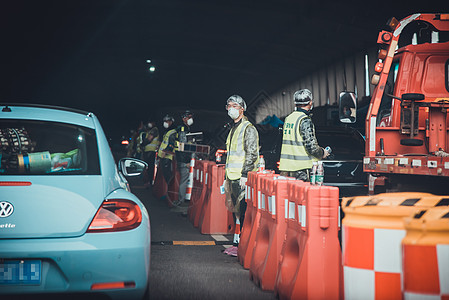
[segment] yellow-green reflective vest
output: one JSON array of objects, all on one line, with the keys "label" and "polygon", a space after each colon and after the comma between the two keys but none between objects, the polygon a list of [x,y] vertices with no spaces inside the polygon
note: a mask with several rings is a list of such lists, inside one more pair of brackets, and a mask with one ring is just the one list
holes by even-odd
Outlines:
[{"label": "yellow-green reflective vest", "polygon": [[[174,129],[172,129],[165,133],[158,152],[158,156],[161,157],[162,152],[166,149],[169,143],[169,138],[172,134],[176,134],[176,130]],[[173,158],[173,154],[166,153],[165,156],[165,158],[172,160]],[[176,145],[174,150],[173,148],[173,152],[177,150],[177,149]]]},{"label": "yellow-green reflective vest", "polygon": [[[246,120],[242,120],[235,130],[232,136],[232,141],[231,136],[232,130],[228,135],[226,143],[227,148],[226,171],[226,177],[231,180],[238,180],[241,176],[243,167],[245,159],[244,140],[244,135],[245,131],[248,126],[253,126],[250,122]],[[254,170],[253,171],[257,170],[257,165],[258,161],[256,161]]]},{"label": "yellow-green reflective vest", "polygon": [[304,112],[295,111],[286,117],[283,128],[283,138],[280,159],[279,171],[295,171],[312,168],[312,162],[317,160],[314,156],[309,156],[304,146],[303,140],[300,131],[300,124],[303,119],[308,117]]},{"label": "yellow-green reflective vest", "polygon": [[[160,144],[159,138],[159,134],[157,134],[150,143],[145,146],[144,151],[147,152],[153,151],[154,153],[157,150]],[[147,136],[151,133],[149,132],[148,131]]]}]

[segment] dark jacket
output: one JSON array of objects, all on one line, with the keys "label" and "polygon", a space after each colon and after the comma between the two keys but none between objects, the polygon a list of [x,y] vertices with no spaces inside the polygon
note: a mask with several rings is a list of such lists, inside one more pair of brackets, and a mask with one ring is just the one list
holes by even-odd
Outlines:
[{"label": "dark jacket", "polygon": [[[313,156],[318,159],[322,159],[324,153],[323,149],[319,145],[316,138],[315,133],[314,125],[310,117],[306,117],[308,118],[304,118],[300,124],[300,133],[303,140],[304,146],[308,154]],[[308,115],[310,114],[310,112],[302,109],[298,109],[298,111],[301,111]]]},{"label": "dark jacket", "polygon": [[[188,125],[182,124],[176,128],[177,134],[177,141],[180,143],[187,143],[187,133],[190,133],[190,128]],[[180,163],[189,163],[191,159],[191,152],[176,151],[176,161]]]}]

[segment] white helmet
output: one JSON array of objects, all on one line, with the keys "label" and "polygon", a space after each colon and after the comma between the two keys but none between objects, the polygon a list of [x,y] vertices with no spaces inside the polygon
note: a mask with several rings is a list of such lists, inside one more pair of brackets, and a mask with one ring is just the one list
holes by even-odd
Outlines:
[{"label": "white helmet", "polygon": [[233,102],[239,104],[243,109],[245,112],[247,107],[245,102],[241,96],[237,95],[231,95],[227,100],[227,105],[231,102]]},{"label": "white helmet", "polygon": [[173,122],[175,121],[173,117],[170,115],[168,114],[164,116],[163,121],[166,122],[164,121],[169,121]]},{"label": "white helmet", "polygon": [[303,89],[296,91],[294,94],[294,103],[297,104],[302,105],[306,105],[311,101],[313,101],[313,97],[311,91],[307,89]]}]

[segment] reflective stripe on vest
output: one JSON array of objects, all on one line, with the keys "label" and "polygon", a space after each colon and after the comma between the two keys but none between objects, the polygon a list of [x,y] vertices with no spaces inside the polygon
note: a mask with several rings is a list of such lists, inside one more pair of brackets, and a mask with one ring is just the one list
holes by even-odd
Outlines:
[{"label": "reflective stripe on vest", "polygon": [[145,146],[144,151],[147,152],[152,151],[156,151],[160,145],[159,136],[155,136],[151,142]]},{"label": "reflective stripe on vest", "polygon": [[280,160],[279,170],[284,171],[295,171],[312,168],[312,162],[316,160],[313,156],[309,156],[304,146],[303,140],[300,131],[300,124],[303,119],[308,117],[305,113],[296,111],[286,117],[283,129],[283,139]]},{"label": "reflective stripe on vest", "polygon": [[138,135],[137,142],[139,145],[142,144],[143,140],[143,135],[145,134],[146,136],[146,133],[147,132],[143,131]]},{"label": "reflective stripe on vest", "polygon": [[[169,143],[169,138],[172,134],[176,134],[176,130],[174,129],[172,129],[165,133],[158,152],[158,156],[161,157],[162,152],[166,149]],[[173,154],[166,153],[165,156],[165,158],[172,160],[173,158]],[[174,148],[173,151],[177,150],[175,146],[175,150]]]},{"label": "reflective stripe on vest", "polygon": [[236,180],[240,178],[245,158],[244,143],[243,139],[246,128],[252,124],[248,121],[244,121],[235,128],[231,141],[231,136],[232,130],[228,135],[226,143],[227,147],[226,172],[226,177],[232,180]]}]

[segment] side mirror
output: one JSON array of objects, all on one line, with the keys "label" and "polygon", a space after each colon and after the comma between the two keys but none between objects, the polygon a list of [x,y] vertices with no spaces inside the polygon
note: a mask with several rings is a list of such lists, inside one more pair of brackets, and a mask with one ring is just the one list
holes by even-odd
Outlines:
[{"label": "side mirror", "polygon": [[120,173],[121,172],[126,176],[137,176],[141,174],[148,166],[149,165],[145,162],[138,159],[132,158],[122,158],[121,160],[120,158],[118,165]]},{"label": "side mirror", "polygon": [[357,102],[355,93],[351,92],[341,92],[339,98],[339,116],[340,122],[345,123],[355,123],[356,121]]}]

